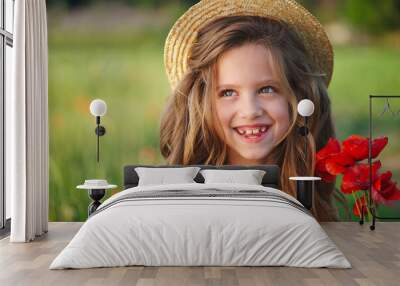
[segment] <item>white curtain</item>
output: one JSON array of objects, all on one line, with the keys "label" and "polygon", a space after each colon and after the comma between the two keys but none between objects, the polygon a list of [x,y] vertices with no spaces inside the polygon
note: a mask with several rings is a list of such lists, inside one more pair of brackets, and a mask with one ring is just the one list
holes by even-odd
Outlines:
[{"label": "white curtain", "polygon": [[10,242],[28,242],[48,231],[48,72],[46,7],[45,0],[16,0],[15,4],[14,33],[14,52],[13,91],[10,98],[6,98],[6,103],[9,108],[6,113],[6,187],[11,188],[11,229]]}]

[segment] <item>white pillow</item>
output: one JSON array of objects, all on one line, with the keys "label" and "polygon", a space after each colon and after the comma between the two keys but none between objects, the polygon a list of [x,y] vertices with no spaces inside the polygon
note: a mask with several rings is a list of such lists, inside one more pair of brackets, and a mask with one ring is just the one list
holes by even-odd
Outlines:
[{"label": "white pillow", "polygon": [[191,183],[195,183],[194,179],[200,169],[199,167],[188,167],[166,168],[154,168],[140,167],[136,167],[135,170],[138,175],[139,179],[138,186],[153,185],[176,184]]},{"label": "white pillow", "polygon": [[210,169],[206,169],[200,171],[205,180],[205,183],[231,183],[244,184],[257,185],[261,185],[263,177],[266,172],[262,170],[255,170],[251,169],[245,170],[232,170]]}]

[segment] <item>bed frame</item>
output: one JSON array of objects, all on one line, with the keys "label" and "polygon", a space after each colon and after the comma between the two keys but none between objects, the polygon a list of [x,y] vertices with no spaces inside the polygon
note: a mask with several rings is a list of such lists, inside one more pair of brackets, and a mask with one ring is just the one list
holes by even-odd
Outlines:
[{"label": "bed frame", "polygon": [[[254,169],[267,171],[262,180],[262,185],[268,187],[279,188],[280,168],[276,165],[259,165],[249,166],[227,165],[220,166],[208,165],[157,165],[128,165],[124,167],[124,189],[130,188],[134,187],[138,185],[139,178],[135,170],[136,167],[170,168],[195,166],[204,169],[214,169],[235,170],[239,170]],[[199,183],[204,183],[204,179],[200,173],[198,173],[194,180]]]}]

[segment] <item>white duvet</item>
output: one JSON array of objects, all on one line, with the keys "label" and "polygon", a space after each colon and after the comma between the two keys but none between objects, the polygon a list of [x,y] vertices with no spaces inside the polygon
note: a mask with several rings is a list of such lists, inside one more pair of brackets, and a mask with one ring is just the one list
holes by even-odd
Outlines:
[{"label": "white duvet", "polygon": [[[91,216],[83,225],[71,241],[50,265],[50,269],[106,267],[135,265],[156,266],[275,266],[349,268],[352,266],[314,218],[294,205],[301,204],[292,197],[277,189],[254,185],[230,184],[194,184],[185,184],[144,186],[127,189],[111,197],[100,206],[97,213]],[[192,197],[188,196],[165,198],[143,198],[128,200],[121,199],[138,192],[155,191],[163,192],[170,190],[189,190],[207,194],[207,190],[220,191],[264,191],[291,201],[292,205],[278,200],[249,197]]]}]

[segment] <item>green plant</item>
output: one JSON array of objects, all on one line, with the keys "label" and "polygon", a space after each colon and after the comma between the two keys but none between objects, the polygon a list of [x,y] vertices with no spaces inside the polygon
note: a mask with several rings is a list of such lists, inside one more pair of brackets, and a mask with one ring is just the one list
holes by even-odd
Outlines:
[{"label": "green plant", "polygon": [[400,28],[400,1],[396,0],[387,0],[383,1],[369,0],[353,0],[349,1],[345,1],[344,6],[345,16],[348,21],[364,31],[374,33],[376,34]]}]

